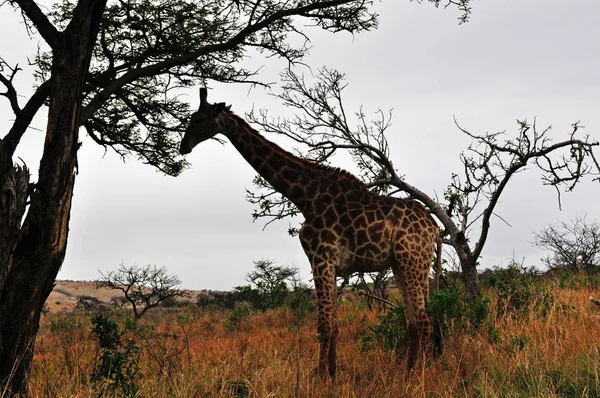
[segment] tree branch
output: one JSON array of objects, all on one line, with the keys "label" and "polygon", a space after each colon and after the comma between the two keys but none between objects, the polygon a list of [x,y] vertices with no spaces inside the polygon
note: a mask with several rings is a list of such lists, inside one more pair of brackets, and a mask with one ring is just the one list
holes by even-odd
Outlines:
[{"label": "tree branch", "polygon": [[34,0],[8,0],[12,5],[17,4],[23,12],[36,28],[42,37],[51,48],[54,49],[59,45],[60,39],[60,34],[37,5]]},{"label": "tree branch", "polygon": [[35,115],[44,103],[50,92],[52,83],[51,79],[41,84],[30,98],[26,105],[16,114],[16,118],[11,128],[2,141],[8,146],[8,148],[11,157],[20,141],[21,138],[26,131]]},{"label": "tree branch", "polygon": [[233,49],[244,42],[247,37],[265,28],[276,21],[292,16],[296,15],[304,17],[313,17],[310,13],[315,10],[329,7],[333,7],[353,2],[355,0],[332,0],[328,1],[316,1],[308,5],[290,9],[277,11],[260,21],[255,23],[249,23],[224,43],[212,44],[200,47],[196,50],[186,54],[168,59],[146,66],[130,70],[110,83],[87,104],[82,111],[80,119],[80,125],[85,123],[109,98],[124,86],[134,81],[143,77],[154,76],[172,68],[190,63],[205,55],[222,52]]}]

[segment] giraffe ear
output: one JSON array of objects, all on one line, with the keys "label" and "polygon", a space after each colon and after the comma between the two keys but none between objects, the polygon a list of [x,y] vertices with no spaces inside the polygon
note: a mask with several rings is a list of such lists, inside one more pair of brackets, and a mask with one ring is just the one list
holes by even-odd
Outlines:
[{"label": "giraffe ear", "polygon": [[201,88],[200,89],[200,106],[206,105],[207,103],[207,89],[203,87]]}]

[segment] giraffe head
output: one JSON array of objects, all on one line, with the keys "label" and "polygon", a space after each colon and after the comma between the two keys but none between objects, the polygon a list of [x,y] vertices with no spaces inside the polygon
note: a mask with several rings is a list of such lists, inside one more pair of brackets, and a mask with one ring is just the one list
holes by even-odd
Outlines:
[{"label": "giraffe head", "polygon": [[204,141],[213,137],[222,132],[217,120],[223,113],[230,108],[225,103],[209,104],[207,101],[207,92],[206,88],[200,88],[200,105],[198,110],[191,115],[190,121],[183,138],[179,150],[181,154],[189,154],[195,146]]}]

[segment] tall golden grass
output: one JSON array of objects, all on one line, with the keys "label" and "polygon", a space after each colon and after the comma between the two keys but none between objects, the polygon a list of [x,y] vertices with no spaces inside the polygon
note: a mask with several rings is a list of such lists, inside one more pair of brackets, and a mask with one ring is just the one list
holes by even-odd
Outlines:
[{"label": "tall golden grass", "polygon": [[[524,315],[507,312],[497,318],[493,301],[490,319],[498,332],[499,340],[491,336],[489,327],[473,334],[451,327],[446,337],[444,355],[438,359],[425,359],[415,371],[407,373],[404,363],[392,353],[379,350],[361,351],[361,339],[378,320],[376,313],[368,310],[358,302],[340,304],[337,315],[339,323],[338,376],[335,381],[321,379],[314,374],[318,350],[315,316],[309,317],[299,324],[290,310],[282,309],[252,314],[240,324],[239,330],[230,331],[223,327],[226,312],[201,312],[197,309],[158,310],[141,321],[137,331],[128,331],[125,336],[133,338],[141,348],[139,365],[143,376],[139,381],[141,397],[232,397],[237,393],[254,397],[511,397],[593,397],[600,394],[600,308],[588,302],[588,295],[598,295],[597,290],[555,290],[555,301],[544,318],[534,312]],[[30,395],[34,397],[90,397],[98,395],[98,389],[89,380],[94,367],[96,344],[90,330],[90,313],[47,314],[41,324],[30,382]],[[55,326],[62,316],[74,319],[76,323],[62,329]]]}]

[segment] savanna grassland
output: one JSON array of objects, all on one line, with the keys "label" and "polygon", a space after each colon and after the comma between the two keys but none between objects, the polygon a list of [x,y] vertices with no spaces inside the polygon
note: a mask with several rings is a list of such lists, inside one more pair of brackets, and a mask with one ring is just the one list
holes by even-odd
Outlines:
[{"label": "savanna grassland", "polygon": [[[344,294],[339,303],[338,377],[334,382],[315,377],[318,350],[315,313],[288,306],[260,312],[242,304],[232,311],[213,305],[189,305],[170,308],[156,308],[135,324],[128,310],[111,310],[93,324],[94,310],[45,314],[40,326],[29,392],[34,397],[80,397],[129,395],[146,397],[432,397],[600,397],[600,308],[589,301],[589,296],[600,296],[600,277],[593,275],[533,276],[516,270],[513,274],[502,272],[483,282],[485,299],[476,308],[467,304],[451,289],[431,300],[446,308],[438,314],[445,339],[444,353],[439,359],[426,358],[410,375],[389,346],[389,336],[403,336],[402,328],[382,324],[377,310],[368,310],[363,298],[353,294]],[[107,351],[92,329],[101,324],[106,338],[111,321],[118,331],[112,338],[113,348]]]}]

